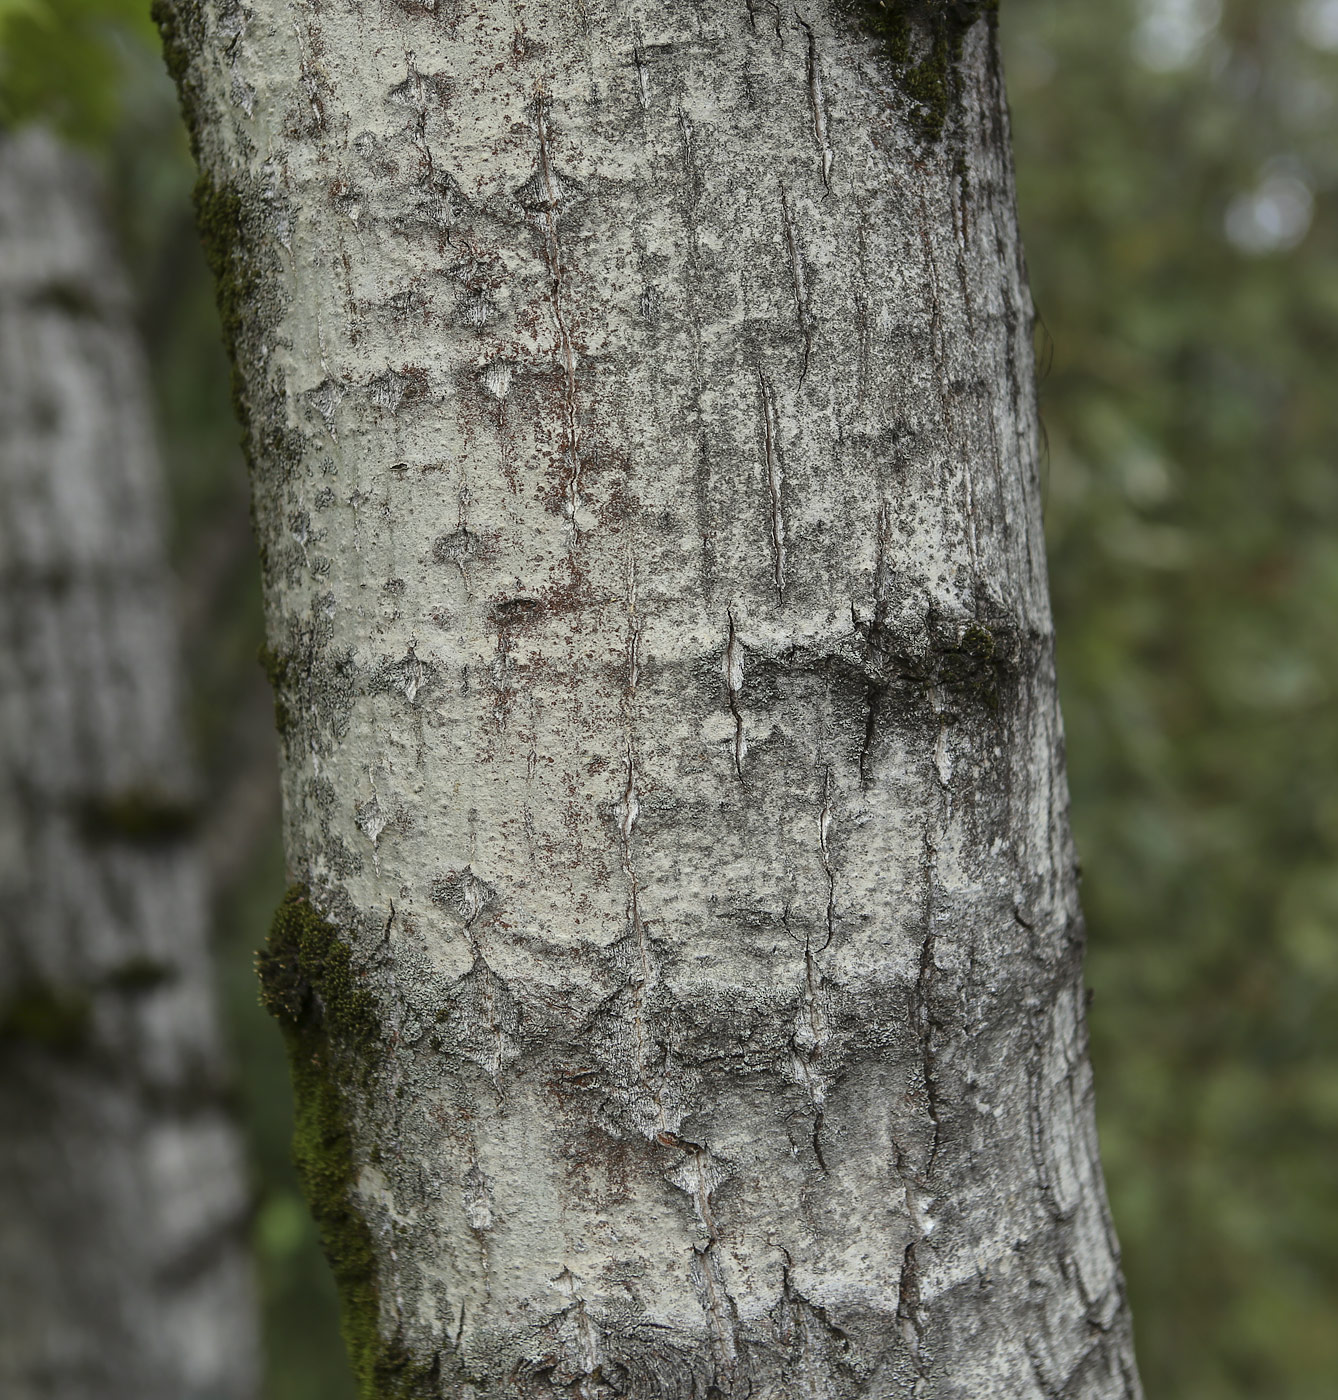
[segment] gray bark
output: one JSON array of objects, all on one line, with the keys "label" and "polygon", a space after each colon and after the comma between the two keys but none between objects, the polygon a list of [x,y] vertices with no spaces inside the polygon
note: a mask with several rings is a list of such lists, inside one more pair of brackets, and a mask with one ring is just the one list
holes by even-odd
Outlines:
[{"label": "gray bark", "polygon": [[225,1106],[201,863],[188,823],[192,789],[180,721],[180,682],[164,550],[161,490],[142,360],[92,172],[45,133],[31,130],[0,136],[0,686],[0,1393],[11,1400],[250,1400],[258,1391],[256,1319],[246,1247],[247,1191],[238,1138]]},{"label": "gray bark", "polygon": [[1030,307],[1016,229],[1005,108],[989,7],[557,0],[522,3],[171,0],[159,14],[202,164],[201,219],[219,281],[251,459],[281,728],[287,855],[302,887],[275,923],[266,993],[290,1034],[301,1118],[297,1150],[346,1300],[346,1330],[367,1396],[1117,1397],[1140,1394],[1095,1141],[1081,979],[1081,925],[1068,827],[1037,485]]}]

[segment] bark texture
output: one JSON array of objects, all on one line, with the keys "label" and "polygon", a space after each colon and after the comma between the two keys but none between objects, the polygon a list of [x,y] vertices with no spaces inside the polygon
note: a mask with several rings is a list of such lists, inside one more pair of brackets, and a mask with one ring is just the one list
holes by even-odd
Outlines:
[{"label": "bark texture", "polygon": [[293,892],[276,922],[262,975],[294,1052],[299,1158],[345,1299],[347,1333],[365,1394],[468,1397],[1120,1397],[1140,1394],[1094,1135],[1080,968],[1082,935],[1068,827],[1038,500],[1030,307],[1017,237],[1004,99],[988,5],[601,0],[527,3],[168,0],[159,17],[201,158],[200,210],[235,359],[262,544]]},{"label": "bark texture", "polygon": [[238,1139],[224,1106],[201,865],[190,830],[191,789],[179,716],[180,692],[158,476],[144,372],[92,172],[48,135],[35,130],[0,136],[0,661],[0,1393],[8,1400],[249,1400],[257,1394],[257,1339],[245,1235],[248,1199]]}]

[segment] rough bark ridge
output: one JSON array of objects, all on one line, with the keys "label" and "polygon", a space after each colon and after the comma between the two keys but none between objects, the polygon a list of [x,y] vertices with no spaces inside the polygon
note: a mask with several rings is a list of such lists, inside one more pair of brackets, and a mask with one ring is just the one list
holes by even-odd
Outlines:
[{"label": "rough bark ridge", "polygon": [[1039,517],[1029,304],[1016,233],[1004,103],[988,6],[603,0],[525,3],[169,0],[159,17],[201,158],[200,209],[236,362],[264,564],[291,867],[301,885],[282,909],[261,971],[294,1051],[301,1162],[345,1298],[347,1334],[366,1396],[1137,1396],[1126,1311],[1094,1144],[1075,896]]},{"label": "rough bark ridge", "polygon": [[184,759],[156,462],[142,365],[91,171],[41,131],[0,135],[0,664],[0,1392],[9,1400],[250,1400],[258,1392],[257,1339],[245,1235],[248,1203],[239,1143],[224,1107],[201,864],[189,831],[189,774]]}]

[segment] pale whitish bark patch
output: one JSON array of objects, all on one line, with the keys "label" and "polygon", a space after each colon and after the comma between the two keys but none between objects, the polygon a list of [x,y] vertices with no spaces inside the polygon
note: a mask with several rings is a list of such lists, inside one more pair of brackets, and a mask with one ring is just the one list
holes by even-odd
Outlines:
[{"label": "pale whitish bark patch", "polygon": [[[967,33],[943,140],[929,145],[850,5],[630,3],[294,5],[262,0],[251,8],[183,4],[173,14],[213,206],[239,212],[206,228],[234,299],[273,645],[284,654],[286,836],[293,870],[351,942],[387,1028],[369,1092],[353,1092],[362,1210],[376,1242],[380,1334],[425,1395],[1136,1395],[1122,1290],[1095,1156],[1079,994],[1081,934],[1067,826],[1039,516],[1029,310],[1016,234],[1002,90],[987,21]],[[425,668],[413,697],[383,678],[408,653]]]}]

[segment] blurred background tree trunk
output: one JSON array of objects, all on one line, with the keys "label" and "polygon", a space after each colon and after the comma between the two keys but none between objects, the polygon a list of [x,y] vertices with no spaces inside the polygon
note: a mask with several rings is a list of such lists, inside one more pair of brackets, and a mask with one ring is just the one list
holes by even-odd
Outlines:
[{"label": "blurred background tree trunk", "polygon": [[249,1194],[240,1145],[228,1108],[190,770],[181,728],[181,683],[172,590],[166,565],[161,485],[144,374],[124,284],[91,168],[41,129],[0,136],[0,703],[0,1389],[10,1400],[250,1400],[259,1392],[257,1321],[247,1237]]},{"label": "blurred background tree trunk", "polygon": [[1137,1396],[1126,1306],[1096,1155],[1081,980],[1081,947],[1039,517],[1030,312],[1016,230],[1003,92],[988,5],[656,6],[319,9],[269,1],[248,9],[182,0],[158,11],[202,164],[199,209],[235,363],[265,575],[293,891],[277,916],[264,966],[266,996],[288,1035],[298,1104],[297,1156],[344,1299],[346,1332],[364,1395]]}]

